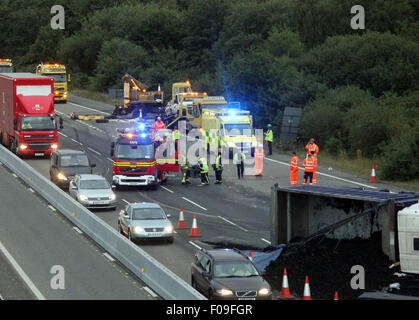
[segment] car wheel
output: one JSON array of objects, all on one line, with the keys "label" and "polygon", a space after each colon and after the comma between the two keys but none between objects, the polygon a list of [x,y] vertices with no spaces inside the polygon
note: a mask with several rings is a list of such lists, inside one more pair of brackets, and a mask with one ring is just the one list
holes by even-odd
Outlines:
[{"label": "car wheel", "polygon": [[172,237],[173,238],[170,238],[166,241],[170,244],[172,244],[174,242],[174,238]]}]

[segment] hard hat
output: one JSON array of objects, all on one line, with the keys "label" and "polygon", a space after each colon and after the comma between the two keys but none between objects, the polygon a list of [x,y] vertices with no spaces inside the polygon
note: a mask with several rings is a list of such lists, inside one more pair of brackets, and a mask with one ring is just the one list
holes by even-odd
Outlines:
[{"label": "hard hat", "polygon": [[313,142],[316,140],[313,138],[311,138],[310,141]]},{"label": "hard hat", "polygon": [[266,125],[269,127],[272,127],[272,125],[270,124]]},{"label": "hard hat", "polygon": [[161,120],[161,117],[160,116],[156,119]]}]

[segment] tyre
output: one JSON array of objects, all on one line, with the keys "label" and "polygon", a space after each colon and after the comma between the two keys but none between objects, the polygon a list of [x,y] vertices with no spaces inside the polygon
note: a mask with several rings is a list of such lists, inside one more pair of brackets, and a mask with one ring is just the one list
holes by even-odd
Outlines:
[{"label": "tyre", "polygon": [[173,238],[170,238],[166,241],[170,244],[172,244],[174,242],[174,238],[172,237]]}]

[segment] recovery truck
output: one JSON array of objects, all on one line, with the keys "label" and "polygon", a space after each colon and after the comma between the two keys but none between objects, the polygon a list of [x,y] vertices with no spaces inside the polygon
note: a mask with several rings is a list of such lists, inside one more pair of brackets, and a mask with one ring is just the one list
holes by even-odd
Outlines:
[{"label": "recovery truck", "polygon": [[163,151],[159,148],[166,139],[160,139],[161,135],[158,136],[150,127],[148,127],[145,121],[139,121],[134,128],[117,129],[118,135],[116,141],[111,143],[111,156],[113,160],[113,175],[112,179],[113,183],[116,187],[123,186],[150,186],[154,189],[158,188],[159,182],[166,181],[168,172],[179,172],[177,149]]},{"label": "recovery truck", "polygon": [[45,76],[50,77],[54,79],[54,92],[55,100],[58,101],[67,102],[68,96],[68,82],[70,82],[70,74],[67,75],[66,68],[65,66],[57,63],[53,64],[44,64],[40,63],[36,68],[36,74]]},{"label": "recovery truck", "polygon": [[[47,156],[58,147],[57,123],[54,108],[53,79],[29,73],[2,73],[0,76],[0,142],[18,155]],[[62,118],[59,118],[60,129],[62,126]]]},{"label": "recovery truck", "polygon": [[9,73],[13,72],[13,67],[12,60],[10,59],[1,59],[0,57],[0,73]]}]

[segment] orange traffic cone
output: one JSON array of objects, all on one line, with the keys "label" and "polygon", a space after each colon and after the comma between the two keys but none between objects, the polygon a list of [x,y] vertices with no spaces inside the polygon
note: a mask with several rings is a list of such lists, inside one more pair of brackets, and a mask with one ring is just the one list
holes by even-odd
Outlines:
[{"label": "orange traffic cone", "polygon": [[158,85],[158,93],[160,96],[161,93],[160,82]]},{"label": "orange traffic cone", "polygon": [[185,229],[186,227],[184,219],[183,211],[183,207],[181,205],[180,210],[179,219],[177,228],[180,229]]},{"label": "orange traffic cone", "polygon": [[377,182],[376,180],[375,167],[373,163],[372,165],[372,169],[370,182],[372,183],[376,183]]},{"label": "orange traffic cone", "polygon": [[303,300],[311,300],[311,296],[309,284],[308,276],[306,276],[305,281],[304,292],[303,296]]},{"label": "orange traffic cone", "polygon": [[284,268],[283,278],[281,294],[280,293],[280,298],[282,299],[291,298],[288,282],[287,273],[286,268]]},{"label": "orange traffic cone", "polygon": [[191,231],[189,235],[189,237],[200,237],[199,233],[198,232],[196,217],[196,213],[194,213],[193,221]]},{"label": "orange traffic cone", "polygon": [[249,252],[249,260],[252,261],[253,261],[252,257],[252,253],[250,249]]},{"label": "orange traffic cone", "polygon": [[335,300],[339,300],[338,296],[338,292],[336,291],[335,290],[334,299]]}]

